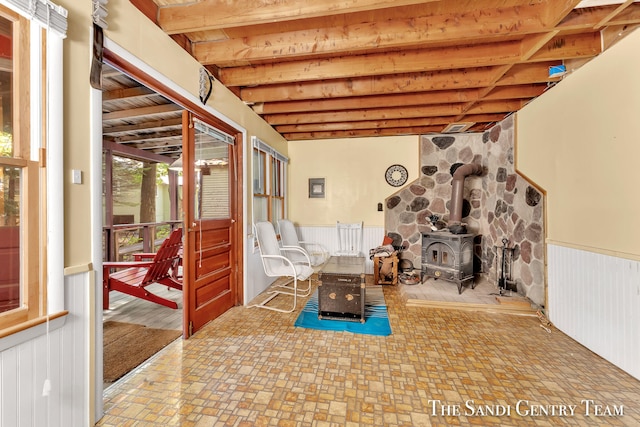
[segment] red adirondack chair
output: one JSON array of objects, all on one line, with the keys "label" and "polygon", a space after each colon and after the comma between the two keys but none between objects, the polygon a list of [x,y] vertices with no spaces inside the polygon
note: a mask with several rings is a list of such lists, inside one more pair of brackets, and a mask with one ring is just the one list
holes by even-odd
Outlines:
[{"label": "red adirondack chair", "polygon": [[[152,254],[134,254],[134,262],[103,262],[103,309],[109,309],[109,291],[114,290],[175,309],[179,308],[176,302],[159,296],[148,291],[146,287],[154,283],[159,283],[175,289],[182,290],[182,283],[176,279],[177,275],[172,269],[178,267],[179,254],[182,244],[182,228],[177,228],[165,239],[156,253]],[[112,269],[124,269],[119,271],[111,272]]]}]

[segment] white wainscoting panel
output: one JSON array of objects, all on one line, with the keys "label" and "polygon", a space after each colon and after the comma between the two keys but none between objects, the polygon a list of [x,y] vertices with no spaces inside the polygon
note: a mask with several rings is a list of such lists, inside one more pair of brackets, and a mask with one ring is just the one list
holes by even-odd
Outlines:
[{"label": "white wainscoting panel", "polygon": [[244,291],[244,299],[243,304],[247,305],[256,297],[273,283],[276,280],[267,276],[264,271],[258,248],[254,248],[255,240],[252,236],[251,238],[246,239],[245,244],[247,248],[247,260],[245,264],[245,275],[246,285]]},{"label": "white wainscoting panel", "polygon": [[640,379],[640,262],[556,245],[548,245],[548,315],[554,326],[597,354],[624,370],[636,378]]},{"label": "white wainscoting panel", "polygon": [[[296,227],[300,240],[321,244],[332,254],[338,250],[338,238],[336,226],[301,226]],[[384,237],[384,227],[368,227],[365,225],[363,229],[363,243],[362,252],[366,258],[365,269],[365,274],[373,274],[373,262],[369,258],[369,250],[380,246]]]},{"label": "white wainscoting panel", "polygon": [[[90,415],[88,392],[90,370],[88,369],[89,337],[87,314],[90,310],[89,304],[90,282],[87,275],[92,273],[84,273],[65,278],[65,308],[70,314],[49,323],[49,334],[47,338],[47,325],[43,324],[3,339],[0,348],[0,427],[60,427],[93,425]],[[51,389],[48,396],[43,396],[43,387],[47,377],[50,381]],[[4,340],[14,341],[9,344]]]},{"label": "white wainscoting panel", "polygon": [[[245,276],[247,281],[244,294],[244,304],[246,305],[258,295],[270,286],[275,279],[265,276],[258,250],[254,249],[254,238],[248,238],[245,244],[247,245],[247,271]],[[317,243],[323,245],[331,254],[338,250],[338,240],[336,226],[304,226],[302,227],[295,227],[300,240]],[[369,258],[369,249],[375,248],[381,245],[384,235],[384,227],[365,227],[363,229],[363,245],[362,252],[366,258],[365,269],[365,274],[373,274],[373,263]]]}]

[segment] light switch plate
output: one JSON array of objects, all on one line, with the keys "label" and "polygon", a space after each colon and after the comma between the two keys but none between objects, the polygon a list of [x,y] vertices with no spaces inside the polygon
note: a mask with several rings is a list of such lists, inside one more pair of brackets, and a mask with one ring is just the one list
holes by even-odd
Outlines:
[{"label": "light switch plate", "polygon": [[82,172],[83,171],[74,169],[73,171],[72,169],[72,183],[75,184],[82,184]]}]

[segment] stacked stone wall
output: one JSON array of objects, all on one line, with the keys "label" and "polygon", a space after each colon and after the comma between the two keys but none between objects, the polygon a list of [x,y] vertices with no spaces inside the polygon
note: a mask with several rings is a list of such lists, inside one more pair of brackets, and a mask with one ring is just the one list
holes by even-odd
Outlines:
[{"label": "stacked stone wall", "polygon": [[488,280],[497,280],[498,268],[503,238],[508,239],[507,246],[513,249],[511,277],[517,284],[518,292],[540,305],[544,305],[544,195],[524,178],[516,173],[514,165],[514,139],[513,118],[509,117],[482,134],[422,135],[420,151],[420,177],[386,199],[385,222],[386,233],[394,239],[394,245],[403,246],[402,257],[410,260],[417,269],[421,264],[422,232],[430,230],[431,221],[437,216],[437,227],[446,227],[449,220],[452,176],[451,167],[457,163],[466,164],[471,163],[480,164],[484,170],[481,176],[470,175],[465,180],[463,199],[462,221],[467,224],[468,232],[476,234],[475,256],[477,273],[485,275]]}]

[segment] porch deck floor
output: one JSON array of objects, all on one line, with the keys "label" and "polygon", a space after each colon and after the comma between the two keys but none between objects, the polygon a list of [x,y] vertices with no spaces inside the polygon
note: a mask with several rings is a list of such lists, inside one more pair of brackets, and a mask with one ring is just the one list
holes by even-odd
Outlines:
[{"label": "porch deck floor", "polygon": [[150,327],[161,329],[171,329],[182,330],[182,292],[159,284],[153,284],[148,287],[148,290],[160,296],[178,302],[178,309],[173,309],[116,291],[111,291],[109,297],[110,297],[109,310],[103,310],[103,322],[108,320],[140,324]]},{"label": "porch deck floor", "polygon": [[[386,337],[297,328],[293,325],[305,302],[303,297],[294,313],[280,313],[254,308],[234,307],[207,325],[188,340],[173,342],[151,360],[105,392],[105,415],[97,426],[156,425],[195,427],[214,426],[311,426],[317,427],[379,425],[412,426],[476,425],[515,426],[599,425],[622,426],[640,425],[640,382],[554,328],[548,333],[534,314],[529,316],[408,306],[399,286],[383,286],[393,335]],[[561,405],[574,405],[574,413],[558,413]],[[541,407],[558,409],[555,414],[540,414]],[[611,416],[595,417],[594,403],[602,415],[606,410]]]}]

